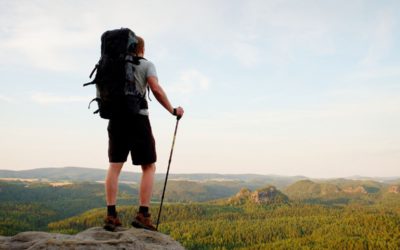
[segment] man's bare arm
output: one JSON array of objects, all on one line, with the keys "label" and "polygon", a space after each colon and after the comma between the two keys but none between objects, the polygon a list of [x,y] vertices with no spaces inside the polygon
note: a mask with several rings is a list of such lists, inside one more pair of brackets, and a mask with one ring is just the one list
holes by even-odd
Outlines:
[{"label": "man's bare arm", "polygon": [[157,78],[153,76],[147,78],[147,81],[149,85],[152,92],[156,98],[159,103],[169,112],[177,116],[183,116],[184,110],[180,107],[176,108],[176,114],[174,114],[174,109],[169,100],[165,92],[158,82]]}]

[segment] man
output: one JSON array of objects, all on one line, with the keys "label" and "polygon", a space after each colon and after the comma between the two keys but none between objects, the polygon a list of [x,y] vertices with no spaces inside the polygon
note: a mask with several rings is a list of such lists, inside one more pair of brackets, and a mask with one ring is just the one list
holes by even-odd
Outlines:
[{"label": "man", "polygon": [[[110,163],[105,182],[107,209],[107,214],[104,227],[107,230],[114,231],[116,227],[121,225],[116,209],[116,198],[118,190],[118,178],[124,163],[127,159],[129,152],[131,153],[132,163],[135,165],[141,165],[142,171],[142,175],[139,193],[139,199],[140,205],[137,214],[132,223],[132,226],[152,230],[156,230],[151,221],[151,217],[149,210],[156,167],[156,157],[155,142],[149,120],[148,115],[147,104],[145,108],[141,109],[137,115],[130,115],[123,119],[110,119],[108,126],[109,143],[108,154]],[[139,58],[139,64],[135,66],[135,70],[132,72],[135,80],[131,83],[136,85],[127,85],[125,91],[128,95],[130,90],[138,91],[145,99],[146,93],[146,89],[150,88],[157,100],[167,111],[176,116],[182,117],[184,113],[183,107],[173,108],[158,80],[154,64],[144,59],[144,41],[141,37],[137,37],[138,41],[134,57]]]}]

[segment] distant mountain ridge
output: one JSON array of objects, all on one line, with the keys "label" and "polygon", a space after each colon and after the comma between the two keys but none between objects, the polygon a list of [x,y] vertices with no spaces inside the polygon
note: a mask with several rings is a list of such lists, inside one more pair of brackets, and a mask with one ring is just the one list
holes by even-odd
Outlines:
[{"label": "distant mountain ridge", "polygon": [[[70,181],[74,182],[79,181],[101,181],[105,179],[106,173],[107,170],[103,169],[75,167],[64,167],[62,168],[40,168],[36,169],[15,171],[9,170],[0,170],[0,178],[14,178],[33,179],[55,181]],[[169,180],[209,181],[235,181],[250,182],[257,186],[261,186],[265,183],[268,183],[277,187],[282,188],[299,180],[305,179],[308,177],[300,176],[287,176],[271,175],[249,174],[225,174],[205,173],[183,174],[178,174],[170,173]],[[120,177],[120,181],[133,182],[139,182],[141,177],[141,173],[135,172],[129,172],[122,170]],[[155,179],[158,181],[165,179],[165,173],[156,173]]]},{"label": "distant mountain ridge", "polygon": [[393,195],[398,195],[400,192],[400,183],[396,184],[386,183],[369,180],[357,180],[335,179],[337,180],[323,181],[301,180],[286,187],[283,191],[291,200],[327,201],[329,200],[341,203],[345,203],[356,200],[373,201],[384,199]]},{"label": "distant mountain ridge", "polygon": [[[41,168],[26,170],[15,171],[11,170],[0,170],[0,178],[15,178],[34,179],[54,181],[101,181],[105,179],[106,171],[105,169],[75,167],[64,167],[62,168]],[[319,180],[302,176],[286,176],[276,175],[246,174],[226,174],[206,173],[178,174],[170,173],[169,179],[199,181],[235,181],[250,182],[259,186],[265,186],[265,183],[275,186],[279,189],[281,189],[301,180]],[[341,180],[369,180],[393,184],[400,184],[400,177],[370,177],[354,176],[352,177],[342,178],[320,179],[326,181]],[[133,182],[139,182],[141,177],[141,173],[135,172],[129,172],[122,170],[120,177],[120,181]],[[156,181],[163,180],[165,177],[165,173],[156,173]]]}]

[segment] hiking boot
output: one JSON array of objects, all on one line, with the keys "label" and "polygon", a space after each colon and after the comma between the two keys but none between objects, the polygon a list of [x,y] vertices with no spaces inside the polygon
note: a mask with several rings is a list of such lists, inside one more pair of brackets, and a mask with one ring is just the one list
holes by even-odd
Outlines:
[{"label": "hiking boot", "polygon": [[155,227],[152,225],[150,217],[152,216],[149,213],[146,217],[143,213],[140,213],[138,212],[134,220],[132,221],[131,225],[136,228],[141,228],[153,231],[157,231]]},{"label": "hiking boot", "polygon": [[104,220],[104,224],[103,228],[108,231],[115,231],[116,227],[120,226],[122,225],[118,217],[116,216],[107,216]]}]

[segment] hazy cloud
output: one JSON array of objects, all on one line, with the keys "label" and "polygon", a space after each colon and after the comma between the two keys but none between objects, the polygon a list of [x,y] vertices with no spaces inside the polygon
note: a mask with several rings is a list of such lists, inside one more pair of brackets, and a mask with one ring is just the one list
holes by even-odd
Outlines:
[{"label": "hazy cloud", "polygon": [[71,16],[71,9],[77,9],[63,2],[48,2],[44,5],[29,1],[15,2],[2,2],[1,18],[0,19],[4,28],[1,32],[0,49],[0,55],[8,58],[7,63],[26,64],[39,68],[61,71],[75,68],[81,58],[74,49],[78,48],[82,49],[89,46],[94,46],[90,44],[93,40],[93,34],[89,31],[95,27],[89,27],[84,13],[75,16]]},{"label": "hazy cloud", "polygon": [[197,91],[204,91],[208,89],[210,84],[210,82],[209,78],[199,71],[194,69],[189,69],[191,70],[186,70],[180,73],[179,78],[176,84],[172,85],[170,89],[173,93],[174,92],[181,94],[188,94]]},{"label": "hazy cloud", "polygon": [[256,65],[260,60],[259,50],[258,47],[252,44],[244,42],[234,42],[232,50],[232,52],[235,56],[238,61],[243,65],[247,67],[250,67]]},{"label": "hazy cloud", "polygon": [[31,100],[37,103],[42,104],[64,103],[69,103],[84,102],[88,102],[94,97],[86,96],[62,96],[49,93],[36,93],[31,96]]},{"label": "hazy cloud", "polygon": [[13,103],[15,101],[14,98],[8,96],[2,95],[0,93],[0,101],[8,103]]},{"label": "hazy cloud", "polygon": [[[0,56],[9,58],[16,63],[29,63],[36,67],[53,70],[65,70],[76,69],[92,55],[99,52],[100,36],[103,31],[123,26],[130,27],[136,32],[148,39],[157,51],[153,57],[171,54],[168,49],[181,42],[187,43],[199,50],[203,50],[225,58],[232,58],[245,67],[254,66],[266,58],[275,63],[291,61],[300,49],[316,55],[328,55],[335,53],[336,49],[333,37],[347,25],[351,15],[341,14],[343,10],[333,9],[332,5],[317,4],[313,1],[304,1],[300,3],[272,1],[254,1],[242,2],[220,1],[192,1],[172,0],[167,3],[149,0],[144,2],[128,1],[120,1],[113,3],[106,1],[97,1],[95,11],[93,7],[94,1],[79,2],[79,7],[69,1],[41,1],[37,2],[27,1],[7,1],[0,3],[0,20],[2,24],[0,31]],[[350,10],[358,9],[359,4],[344,2]],[[119,13],[118,15],[109,15],[110,12]]]},{"label": "hazy cloud", "polygon": [[[40,3],[29,1],[14,1],[0,3],[0,20],[2,24],[0,46],[0,56],[9,58],[16,63],[28,63],[39,68],[54,70],[66,70],[77,69],[83,60],[89,60],[89,53],[98,53],[101,33],[106,30],[123,26],[130,27],[136,32],[152,41],[153,45],[165,54],[165,45],[172,47],[178,41],[188,42],[200,50],[204,49],[218,55],[234,58],[238,63],[248,67],[257,64],[266,52],[272,53],[271,57],[282,58],[285,54],[290,57],[294,48],[305,47],[319,53],[332,52],[332,44],[328,35],[330,28],[326,23],[325,17],[317,10],[311,9],[312,15],[309,15],[308,5],[283,8],[274,2],[266,1],[256,1],[248,3],[235,3],[223,1],[182,1],[176,0],[165,3],[150,0],[139,4],[134,1],[119,1],[118,4],[105,1],[96,1],[96,11],[93,10],[93,1],[80,2],[79,7],[68,1],[39,1]],[[110,12],[119,13],[118,15],[109,15]]]},{"label": "hazy cloud", "polygon": [[377,66],[372,68],[367,68],[358,70],[353,72],[344,78],[344,80],[351,82],[361,82],[371,80],[380,80],[386,78],[396,78],[400,79],[400,66],[395,65],[397,66],[391,66],[381,67]]},{"label": "hazy cloud", "polygon": [[378,61],[389,51],[393,43],[393,29],[394,23],[392,10],[386,9],[379,12],[376,18],[377,19],[369,38],[370,43],[368,51],[366,57],[362,61],[363,65],[371,66],[375,66]]}]

